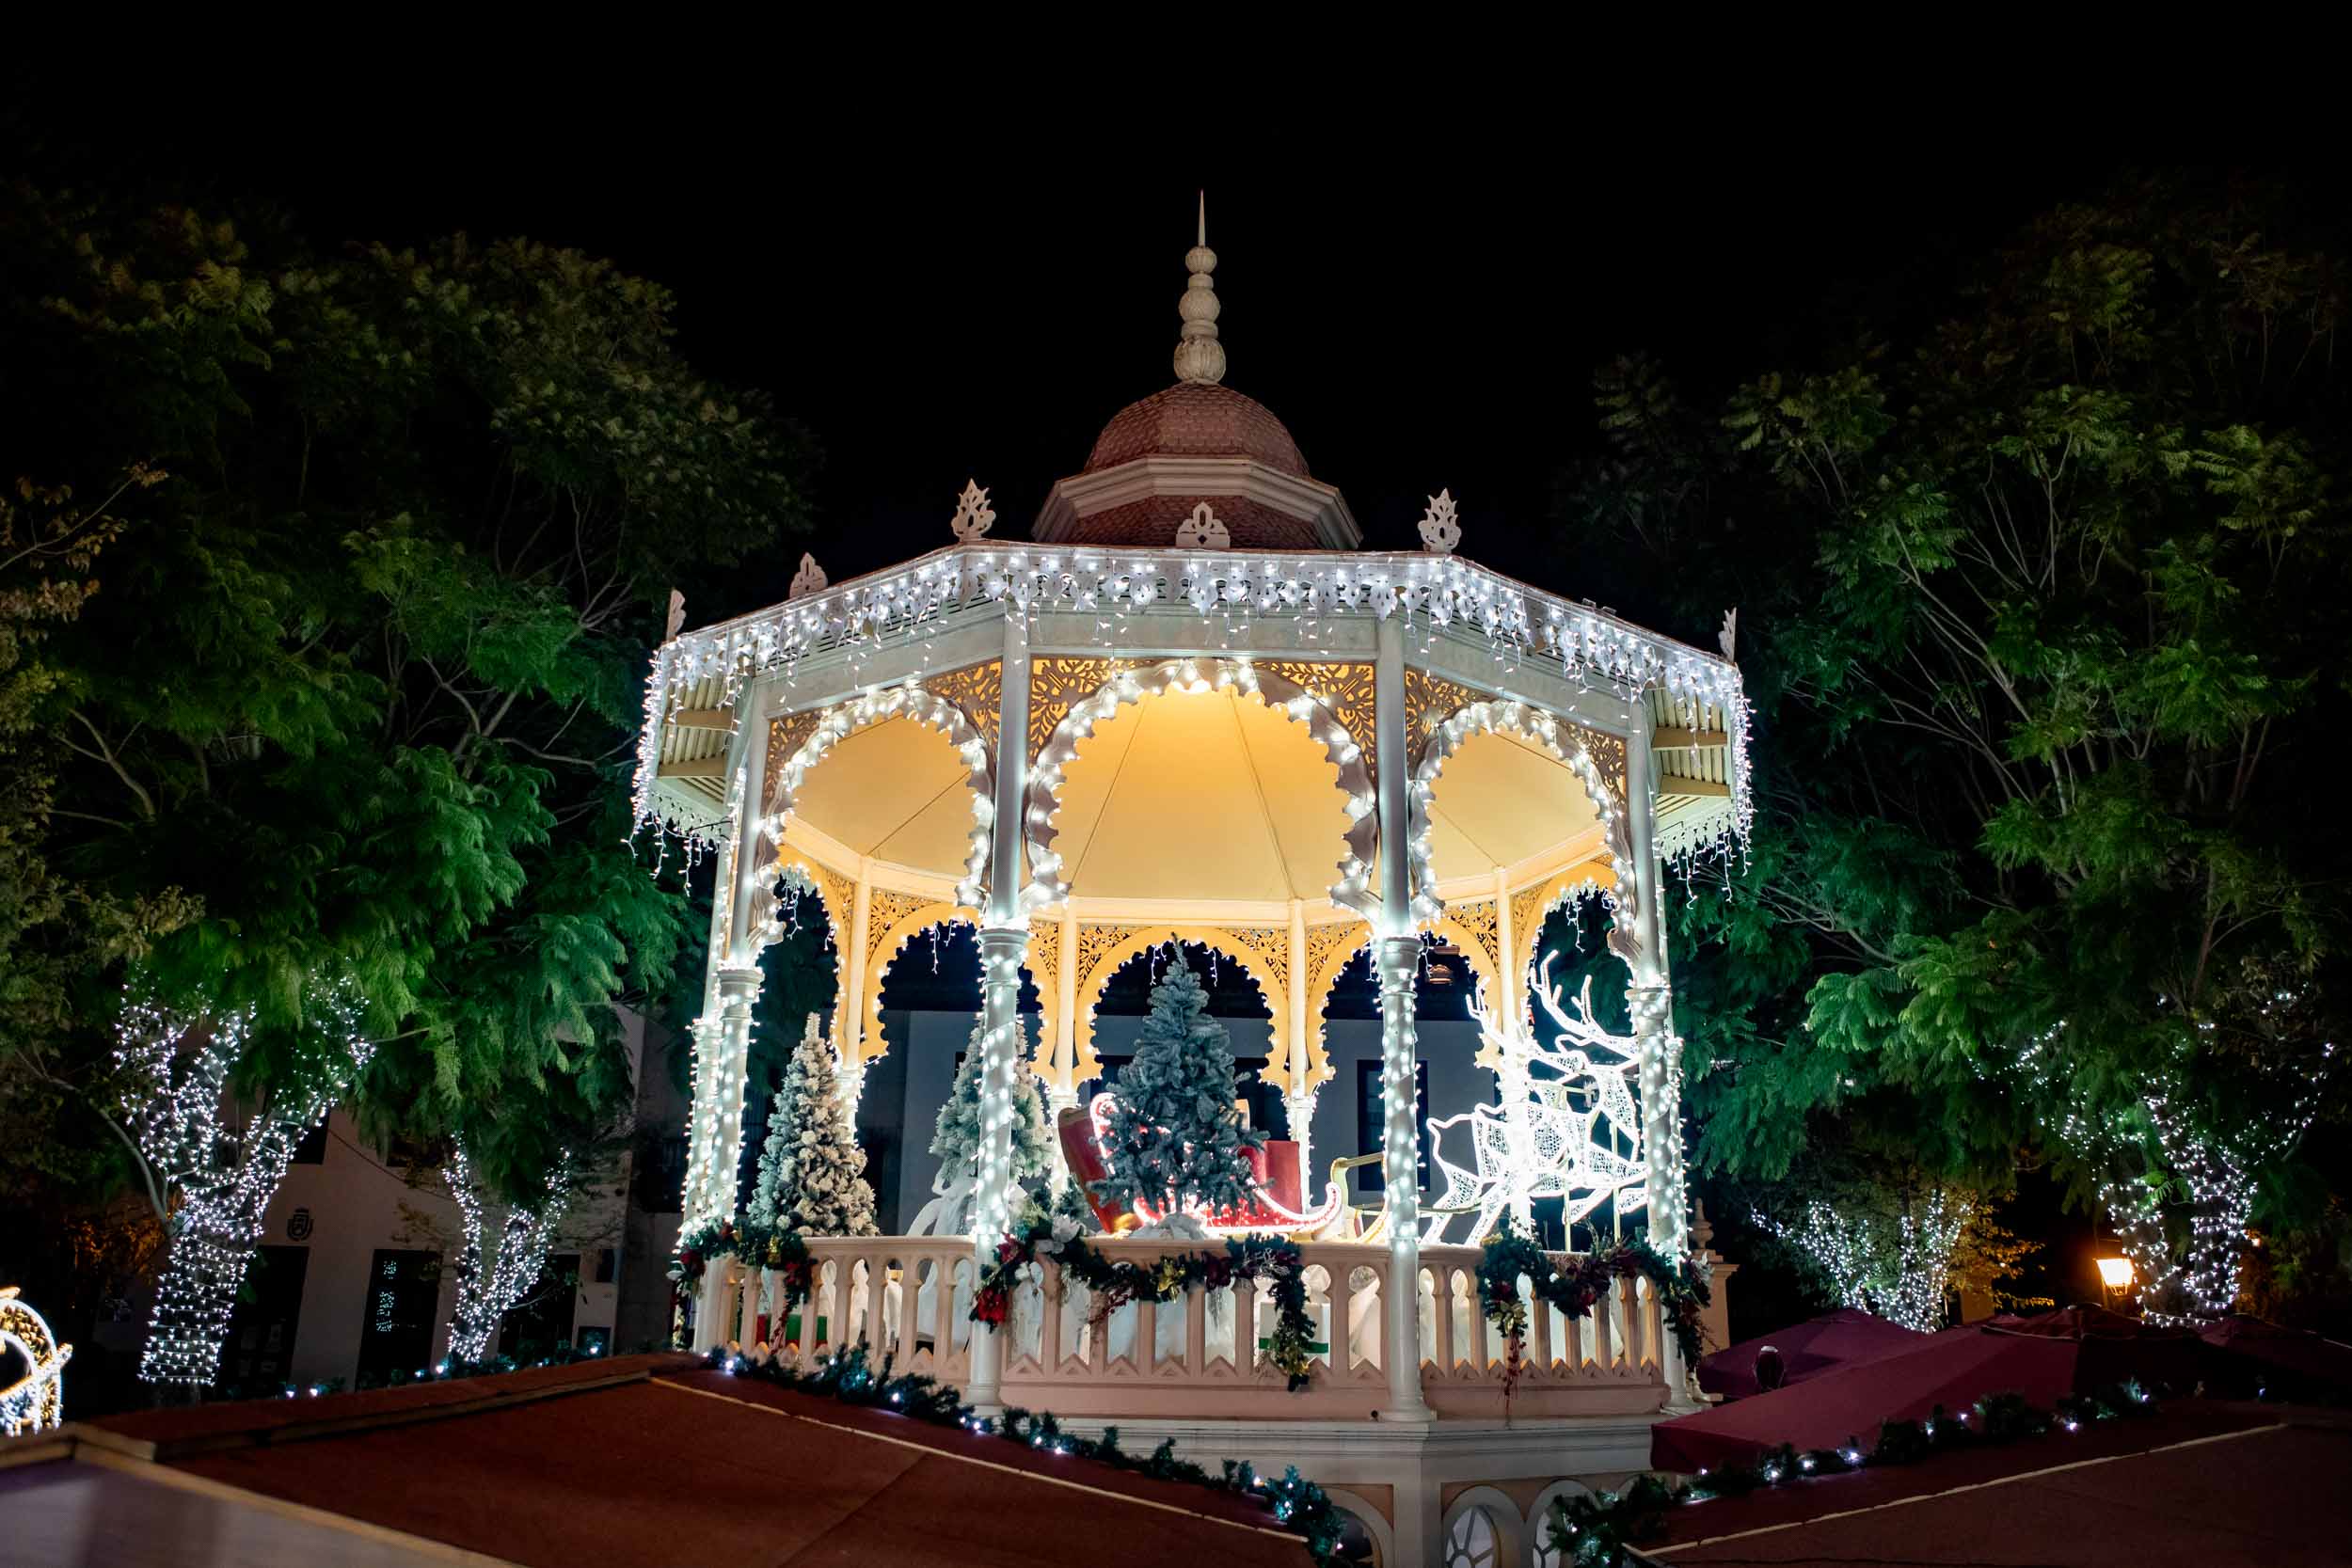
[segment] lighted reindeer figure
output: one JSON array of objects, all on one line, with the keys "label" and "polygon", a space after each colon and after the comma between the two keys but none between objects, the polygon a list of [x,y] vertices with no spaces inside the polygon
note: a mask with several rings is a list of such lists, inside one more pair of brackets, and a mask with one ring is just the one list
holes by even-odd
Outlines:
[{"label": "lighted reindeer figure", "polygon": [[[1588,974],[1569,1016],[1550,971],[1557,953],[1547,955],[1535,977],[1534,996],[1559,1031],[1548,1046],[1522,1022],[1498,1021],[1481,987],[1473,992],[1470,1008],[1485,1043],[1499,1058],[1499,1104],[1482,1104],[1454,1117],[1429,1119],[1433,1150],[1447,1185],[1431,1208],[1475,1212],[1466,1240],[1473,1243],[1495,1232],[1505,1214],[1522,1230],[1531,1224],[1534,1199],[1562,1197],[1565,1225],[1574,1225],[1613,1196],[1619,1212],[1641,1208],[1646,1199],[1640,1116],[1632,1083],[1637,1068],[1635,1040],[1604,1028],[1593,1019]],[[1442,1157],[1442,1132],[1468,1122],[1475,1168],[1464,1168]],[[1430,1225],[1423,1240],[1439,1243],[1453,1216],[1439,1214]]]}]

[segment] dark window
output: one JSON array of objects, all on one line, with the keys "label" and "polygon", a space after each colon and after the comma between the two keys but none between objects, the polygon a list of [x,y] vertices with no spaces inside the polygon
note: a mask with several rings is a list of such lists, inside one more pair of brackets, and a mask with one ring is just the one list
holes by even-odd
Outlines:
[{"label": "dark window", "polygon": [[291,1162],[296,1164],[319,1164],[324,1163],[328,1133],[326,1122],[323,1121],[304,1134],[297,1144]]},{"label": "dark window", "polygon": [[[1386,1113],[1381,1076],[1382,1063],[1375,1059],[1358,1062],[1359,1152],[1372,1152],[1383,1149]],[[1430,1176],[1430,1134],[1427,1127],[1428,1063],[1416,1062],[1416,1102],[1413,1113],[1417,1148],[1417,1182],[1426,1189]],[[1378,1165],[1359,1168],[1355,1173],[1359,1192],[1377,1193],[1385,1191],[1384,1174]]]},{"label": "dark window", "polygon": [[232,1386],[262,1385],[245,1389],[247,1393],[265,1394],[286,1379],[295,1340],[310,1249],[304,1246],[268,1245],[259,1247],[230,1321],[223,1377]]},{"label": "dark window", "polygon": [[670,1213],[682,1212],[687,1140],[683,1133],[665,1134],[650,1130],[640,1130],[634,1181],[637,1205],[650,1213]]},{"label": "dark window", "polygon": [[378,1249],[373,1254],[363,1307],[358,1373],[362,1382],[384,1381],[410,1375],[429,1362],[435,1330],[439,1282],[440,1254],[432,1251]]},{"label": "dark window", "polygon": [[499,1344],[501,1353],[527,1363],[569,1345],[572,1337],[581,1259],[579,1254],[549,1255],[536,1282],[506,1318]]},{"label": "dark window", "polygon": [[616,1248],[605,1247],[597,1250],[594,1277],[596,1284],[612,1284],[616,1277]]}]

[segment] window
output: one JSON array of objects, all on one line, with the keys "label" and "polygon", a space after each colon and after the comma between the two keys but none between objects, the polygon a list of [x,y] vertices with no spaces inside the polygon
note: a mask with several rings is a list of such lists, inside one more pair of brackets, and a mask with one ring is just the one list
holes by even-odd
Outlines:
[{"label": "window", "polygon": [[440,1255],[433,1251],[379,1249],[373,1253],[363,1306],[358,1371],[362,1384],[404,1378],[427,1366],[437,1324]]},{"label": "window", "polygon": [[1456,1518],[1448,1532],[1445,1546],[1445,1568],[1498,1568],[1499,1544],[1493,1524],[1483,1508],[1472,1506],[1464,1510]]},{"label": "window", "polygon": [[604,1247],[597,1250],[594,1276],[595,1282],[598,1284],[612,1284],[616,1277],[616,1248]]},{"label": "window", "polygon": [[[1366,1153],[1383,1148],[1386,1113],[1381,1076],[1382,1063],[1375,1059],[1358,1062],[1359,1149]],[[1413,1113],[1417,1148],[1417,1183],[1426,1189],[1430,1177],[1431,1144],[1427,1124],[1428,1063],[1416,1062],[1416,1102]],[[1368,1166],[1356,1171],[1359,1191],[1375,1194],[1385,1190],[1385,1177],[1379,1166]]]},{"label": "window", "polygon": [[[272,1385],[283,1382],[290,1367],[296,1336],[310,1248],[296,1245],[266,1245],[259,1247],[230,1320],[222,1376],[230,1385]],[[268,1388],[246,1390],[264,1394]]]}]

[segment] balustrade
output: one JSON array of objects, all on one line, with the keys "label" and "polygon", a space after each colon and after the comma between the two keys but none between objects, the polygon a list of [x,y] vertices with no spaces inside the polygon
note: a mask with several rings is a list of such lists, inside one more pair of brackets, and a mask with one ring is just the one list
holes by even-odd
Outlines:
[{"label": "balustrade", "polygon": [[[1342,1419],[1368,1418],[1387,1390],[1383,1337],[1392,1256],[1382,1244],[1302,1243],[1316,1366],[1309,1387],[1294,1395],[1261,1346],[1277,1319],[1269,1289],[1242,1282],[1212,1291],[1197,1285],[1170,1302],[1131,1301],[1096,1323],[1086,1291],[1047,1257],[1016,1293],[1004,1335],[1003,1399],[1073,1418]],[[970,1373],[968,1312],[977,1271],[966,1237],[810,1239],[813,1293],[795,1314],[784,1314],[781,1274],[715,1259],[706,1270],[695,1346],[768,1344],[790,1364],[803,1366],[862,1341],[873,1362],[961,1385]],[[1660,1370],[1664,1336],[1659,1303],[1645,1279],[1621,1279],[1587,1316],[1571,1319],[1520,1289],[1531,1308],[1519,1371],[1510,1392],[1508,1414],[1531,1417],[1639,1413],[1657,1409],[1666,1395]],[[1417,1284],[1423,1399],[1452,1419],[1504,1417],[1505,1343],[1486,1321],[1477,1298],[1478,1248],[1435,1245],[1421,1249]],[[1089,1243],[1108,1259],[1143,1265],[1200,1243],[1096,1236]]]}]

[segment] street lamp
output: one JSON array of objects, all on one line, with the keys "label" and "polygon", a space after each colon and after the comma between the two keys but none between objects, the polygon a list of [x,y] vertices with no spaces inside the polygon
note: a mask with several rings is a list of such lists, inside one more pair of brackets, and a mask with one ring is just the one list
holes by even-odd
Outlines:
[{"label": "street lamp", "polygon": [[2112,1308],[2112,1298],[2115,1292],[2130,1291],[2134,1280],[2134,1270],[2132,1262],[2124,1257],[2103,1257],[2093,1259],[2101,1280],[2103,1306]]}]

